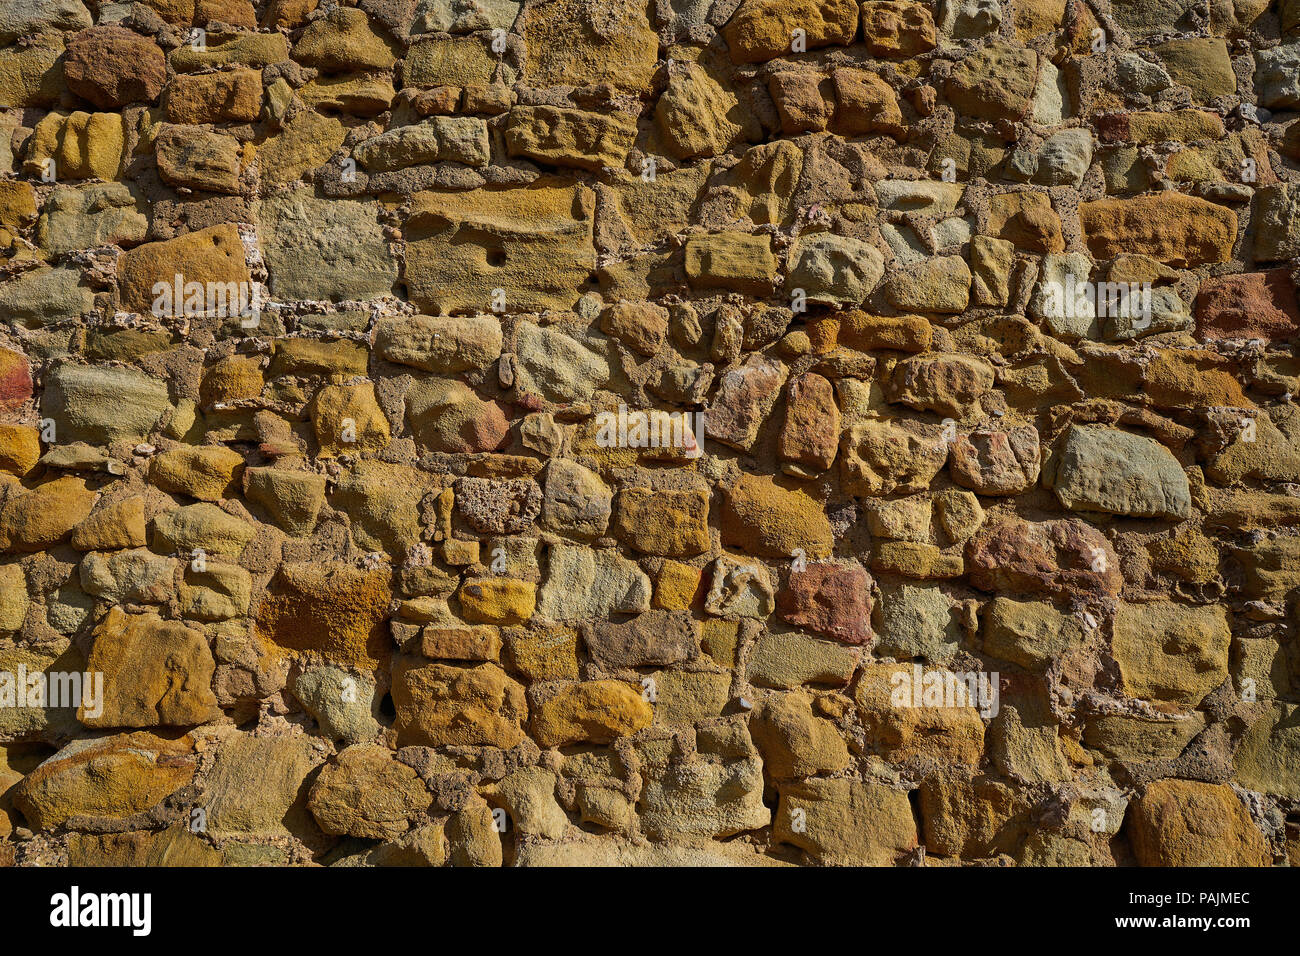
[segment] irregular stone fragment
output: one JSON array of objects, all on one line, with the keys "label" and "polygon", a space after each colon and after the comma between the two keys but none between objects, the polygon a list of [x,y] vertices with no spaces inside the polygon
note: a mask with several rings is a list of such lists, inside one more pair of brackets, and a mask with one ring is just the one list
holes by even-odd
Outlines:
[{"label": "irregular stone fragment", "polygon": [[387,172],[411,166],[447,161],[478,167],[487,165],[489,157],[489,143],[486,122],[477,118],[435,116],[423,122],[393,129],[358,144],[353,151],[357,159],[365,169],[375,172]]},{"label": "irregular stone fragment", "polygon": [[707,437],[746,451],[752,448],[788,374],[788,370],[779,360],[755,354],[748,357],[744,364],[733,368],[723,375],[712,402],[704,413],[704,430]]},{"label": "irregular stone fragment", "polygon": [[858,664],[858,654],[854,651],[824,640],[818,640],[799,633],[769,634],[763,636],[751,653],[747,674],[748,680],[759,685],[781,689],[792,689],[808,684],[846,686]]},{"label": "irregular stone fragment", "polygon": [[726,493],[721,518],[722,542],[761,557],[788,558],[799,553],[810,559],[828,557],[833,544],[830,524],[820,504],[801,490],[783,486],[773,479],[744,474]]},{"label": "irregular stone fragment", "polygon": [[161,48],[151,40],[132,31],[116,26],[100,26],[82,31],[69,40],[64,60],[64,74],[70,90],[103,110],[113,110],[134,102],[152,103],[158,98],[166,79],[166,62]]},{"label": "irregular stone fragment", "polygon": [[1091,426],[1071,426],[1055,464],[1055,474],[1049,483],[1064,506],[1072,510],[1097,511],[1128,516],[1176,519],[1187,517],[1191,506],[1190,490],[1187,477],[1172,454],[1163,446],[1151,439],[1114,429]]},{"label": "irregular stone fragment", "polygon": [[143,731],[71,742],[26,776],[14,791],[14,804],[35,831],[58,827],[72,817],[85,816],[121,819],[151,808],[192,781],[196,768],[193,740],[188,735],[171,741]]},{"label": "irregular stone fragment", "polygon": [[1049,604],[1042,602],[1025,602],[998,596],[983,609],[981,631],[985,653],[1012,662],[1032,671],[1041,669],[1071,647],[1081,645],[1086,635],[1082,626],[1074,617],[1063,615]]},{"label": "irregular stone fragment", "polygon": [[43,249],[56,256],[75,251],[109,245],[133,245],[146,237],[149,220],[138,210],[135,198],[126,186],[115,183],[104,183],[75,188],[57,187],[47,201],[37,227],[37,240]]},{"label": "irregular stone fragment", "polygon": [[257,737],[237,734],[222,743],[213,766],[206,779],[207,824],[210,832],[220,836],[243,835],[259,837],[286,837],[293,833],[305,833],[310,823],[307,808],[307,778],[322,761],[309,736]]},{"label": "irregular stone fragment", "polygon": [[925,491],[946,460],[949,450],[939,426],[902,420],[873,419],[848,429],[842,436],[840,454],[842,484],[847,493],[864,497]]},{"label": "irregular stone fragment", "polygon": [[412,388],[407,397],[408,418],[419,441],[431,450],[457,454],[494,451],[501,446],[509,430],[509,423],[500,405],[495,402],[483,401],[467,386],[453,380],[429,380]]},{"label": "irregular stone fragment", "polygon": [[980,430],[958,435],[949,450],[949,472],[954,482],[984,495],[1016,495],[1025,492],[1037,482],[1040,468],[1040,449],[1038,432],[1031,424],[1006,430]]},{"label": "irregular stone fragment", "polygon": [[871,638],[870,622],[872,608],[871,577],[859,566],[820,562],[790,573],[786,586],[777,594],[777,605],[784,619],[794,625],[833,637],[847,644],[866,644]]},{"label": "irregular stone fragment", "polygon": [[[220,287],[228,301],[236,298],[229,295],[230,290],[249,289],[252,281],[245,260],[244,247],[234,224],[223,224],[192,232],[171,240],[147,243],[125,253],[119,263],[120,294],[124,308],[142,314],[152,314],[159,306],[165,316],[176,311],[166,296],[159,296],[156,288],[160,282],[166,289],[172,289],[177,275],[181,275],[183,284],[198,283],[207,291]],[[206,292],[203,312],[214,308],[212,292]]]},{"label": "irregular stone fragment", "polygon": [[910,804],[905,793],[878,783],[846,778],[811,780],[783,785],[773,829],[773,839],[799,847],[823,864],[835,866],[892,866],[917,846],[918,836]]},{"label": "irregular stone fragment", "polygon": [[527,717],[528,709],[522,686],[509,677],[498,665],[488,662],[469,667],[461,667],[402,656],[395,667],[393,697],[397,712],[398,745],[445,746],[488,746],[511,748],[524,739],[520,724]]},{"label": "irregular stone fragment", "polygon": [[307,805],[325,833],[376,839],[392,839],[407,831],[416,816],[429,808],[434,799],[413,769],[394,759],[388,749],[369,745],[354,745],[343,750],[334,762],[326,765],[311,787]]},{"label": "irregular stone fragment", "polygon": [[528,50],[523,70],[524,79],[535,87],[574,86],[605,83],[618,90],[643,91],[648,88],[658,60],[658,37],[648,20],[646,7],[635,0],[562,0],[549,6],[529,9],[521,22],[520,29]]},{"label": "irregular stone fragment", "polygon": [[786,280],[787,293],[802,288],[809,302],[834,305],[859,304],[869,295],[884,274],[883,256],[876,247],[863,240],[826,234],[816,234],[806,239],[801,237],[795,244],[790,254],[790,265]]},{"label": "irregular stone fragment", "polygon": [[342,564],[301,563],[281,565],[254,615],[255,634],[270,645],[286,650],[318,653],[331,662],[346,666],[372,667],[387,650],[388,638],[382,623],[387,616],[391,593],[388,574],[385,570],[365,571]]},{"label": "irregular stone fragment", "polygon": [[233,137],[196,127],[164,124],[154,138],[155,153],[162,178],[171,185],[222,193],[238,193],[240,169],[238,141]]},{"label": "irregular stone fragment", "polygon": [[622,623],[597,622],[583,628],[583,638],[591,657],[608,670],[677,664],[695,657],[698,652],[698,639],[694,623],[687,614],[656,610],[652,610]]},{"label": "irregular stone fragment", "polygon": [[1230,787],[1188,780],[1167,779],[1152,782],[1132,805],[1130,833],[1136,858],[1142,866],[1264,866],[1269,865],[1269,855],[1263,837],[1247,810]]},{"label": "irregular stone fragment", "polygon": [[830,721],[813,713],[812,697],[802,691],[771,697],[756,709],[750,723],[750,729],[756,745],[763,754],[765,775],[772,780],[786,780],[842,771],[850,762],[849,751],[836,726]]},{"label": "irregular stone fragment", "polygon": [[1112,649],[1126,692],[1135,697],[1190,706],[1195,706],[1227,677],[1229,647],[1231,636],[1226,611],[1222,606],[1189,607],[1169,602],[1148,604],[1120,604],[1116,614]]},{"label": "irregular stone fragment", "polygon": [[385,69],[394,65],[395,57],[389,44],[370,24],[365,10],[336,7],[330,10],[324,18],[311,22],[293,48],[294,60],[327,72],[350,72]]},{"label": "irregular stone fragment", "polygon": [[732,61],[738,64],[759,62],[791,54],[793,30],[803,30],[808,50],[829,45],[848,45],[857,34],[859,11],[856,0],[835,0],[828,4],[797,0],[789,2],[773,3],[762,0],[743,0],[722,30]]},{"label": "irregular stone fragment", "polygon": [[651,591],[650,579],[635,564],[613,551],[592,549],[557,543],[548,548],[548,575],[540,590],[537,611],[540,616],[552,621],[578,621],[616,613],[635,614],[648,610]]},{"label": "irregular stone fragment", "polygon": [[315,198],[305,189],[265,200],[260,207],[259,239],[266,259],[272,296],[285,299],[368,299],[390,293],[398,268],[389,251],[373,209],[362,203],[345,200]]},{"label": "irregular stone fragment", "polygon": [[487,367],[499,357],[503,345],[500,324],[495,317],[486,315],[469,317],[435,317],[418,315],[386,318],[377,323],[375,333],[375,348],[388,361],[440,374],[449,374]]},{"label": "irregular stone fragment", "polygon": [[691,557],[709,550],[710,538],[708,523],[709,495],[703,490],[657,491],[641,488],[630,488],[618,494],[613,532],[638,552],[678,558]]},{"label": "irregular stone fragment", "polygon": [[263,88],[260,72],[252,69],[238,68],[228,71],[190,76],[181,75],[174,78],[167,89],[166,106],[168,118],[174,123],[194,125],[225,122],[248,122],[256,120],[261,112]]},{"label": "irregular stone fragment", "polygon": [[115,604],[132,603],[164,604],[170,601],[175,589],[175,573],[179,564],[173,559],[155,555],[146,549],[140,548],[108,554],[89,553],[81,564],[81,584],[85,591]]},{"label": "irregular stone fragment", "polygon": [[1174,193],[1168,195],[1119,199],[1107,199],[1081,203],[1079,207],[1080,221],[1088,248],[1095,259],[1101,260],[1124,254],[1146,255],[1172,266],[1184,267],[1229,261],[1237,233],[1237,217],[1231,210],[1195,197]]},{"label": "irregular stone fragment", "polygon": [[651,723],[653,710],[631,686],[619,681],[602,680],[567,684],[534,708],[531,727],[534,739],[543,747],[560,747],[580,742],[609,743],[618,738],[632,734]]},{"label": "irregular stone fragment", "polygon": [[948,417],[961,417],[993,387],[994,376],[992,367],[985,361],[976,357],[958,354],[933,353],[928,355],[907,358],[897,364],[885,387],[887,399],[921,410],[933,411]]},{"label": "irregular stone fragment", "polygon": [[47,481],[26,492],[12,496],[0,507],[0,550],[24,552],[42,551],[68,540],[73,528],[89,514],[96,500],[96,493],[90,490],[82,479],[68,476]]},{"label": "irregular stone fragment", "polygon": [[724,553],[715,560],[710,571],[711,579],[710,587],[705,599],[705,611],[715,616],[732,619],[744,617],[762,619],[770,615],[775,609],[774,588],[770,572],[762,563],[749,561]]},{"label": "irregular stone fragment", "polygon": [[464,193],[418,193],[413,199],[413,210],[407,221],[406,283],[413,304],[429,314],[496,311],[509,313],[572,309],[596,265],[588,193],[582,187],[539,184],[521,189],[485,189]]},{"label": "irregular stone fragment", "polygon": [[767,296],[777,275],[777,262],[772,253],[768,236],[729,231],[687,239],[685,261],[686,274],[693,287],[704,289],[717,287],[758,296]]},{"label": "irregular stone fragment", "polygon": [[1106,538],[1095,529],[1076,519],[1057,519],[1040,522],[1001,519],[990,521],[972,537],[966,548],[968,574],[972,584],[984,591],[1005,591],[1022,594],[1046,594],[1062,600],[1076,594],[1114,596],[1123,583],[1118,559]]},{"label": "irregular stone fragment", "polygon": [[738,139],[742,132],[740,112],[736,96],[717,82],[703,66],[697,63],[676,64],[669,77],[668,85],[657,101],[654,114],[656,126],[674,156],[680,159],[715,156],[725,152]]},{"label": "irregular stone fragment", "polygon": [[516,106],[511,110],[504,132],[508,155],[518,156],[553,165],[596,171],[604,167],[620,167],[630,148],[636,134],[635,124],[621,114],[606,115],[546,106]]}]

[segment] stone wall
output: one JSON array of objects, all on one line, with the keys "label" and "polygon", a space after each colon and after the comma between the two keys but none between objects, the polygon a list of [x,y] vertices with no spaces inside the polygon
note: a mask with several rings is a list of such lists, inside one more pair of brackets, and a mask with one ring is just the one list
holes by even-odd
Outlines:
[{"label": "stone wall", "polygon": [[1148,0],[451,0],[5,0],[0,18],[0,863],[320,864],[1275,865],[1300,858],[1300,616],[1300,369],[1293,267],[1300,256],[1300,2]]}]

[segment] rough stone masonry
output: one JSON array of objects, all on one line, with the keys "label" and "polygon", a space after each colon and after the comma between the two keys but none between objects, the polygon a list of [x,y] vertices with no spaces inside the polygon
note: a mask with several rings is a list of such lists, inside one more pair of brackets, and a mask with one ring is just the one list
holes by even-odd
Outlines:
[{"label": "rough stone masonry", "polygon": [[74,0],[4,0],[0,24],[0,865],[1280,865],[1300,863],[1300,357],[1300,120],[1300,0]]}]

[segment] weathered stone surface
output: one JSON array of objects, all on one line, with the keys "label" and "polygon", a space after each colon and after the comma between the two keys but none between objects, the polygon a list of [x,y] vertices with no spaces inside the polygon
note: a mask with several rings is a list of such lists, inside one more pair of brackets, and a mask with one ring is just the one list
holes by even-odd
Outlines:
[{"label": "weathered stone surface", "polygon": [[695,63],[676,64],[670,76],[667,88],[655,106],[655,126],[675,157],[681,159],[716,156],[729,148],[741,136],[743,117],[734,93],[720,85],[702,65]]},{"label": "weathered stone surface", "polygon": [[1128,516],[1179,519],[1187,516],[1191,503],[1188,481],[1177,461],[1167,449],[1151,439],[1114,429],[1073,425],[1064,439],[1050,484],[1064,507],[1079,511],[1097,511]]},{"label": "weathered stone surface", "polygon": [[940,669],[923,669],[920,664],[873,664],[860,672],[854,691],[854,698],[861,712],[869,741],[893,762],[917,762],[925,764],[976,766],[983,752],[985,727],[978,710],[964,702],[945,701],[938,706],[925,704],[924,683],[918,686],[915,679],[918,670],[922,671],[922,683],[926,674],[932,674],[939,684],[949,682],[950,674]]},{"label": "weathered stone surface", "polygon": [[587,197],[580,187],[537,185],[524,191],[488,189],[464,193],[417,193],[412,214],[408,220],[407,285],[413,302],[422,310],[436,315],[462,311],[485,312],[493,309],[495,288],[504,290],[503,310],[511,313],[572,308],[595,263],[590,215],[585,212]]},{"label": "weathered stone surface", "polygon": [[134,245],[146,237],[148,222],[137,206],[136,200],[126,186],[114,183],[104,183],[77,188],[59,187],[49,197],[37,226],[37,240],[40,246],[52,255],[60,255],[74,251],[108,245]]},{"label": "weathered stone surface", "polygon": [[970,356],[937,354],[907,358],[898,363],[885,387],[888,400],[922,410],[933,411],[946,417],[963,417],[970,407],[992,388],[994,375],[993,370],[986,362]]},{"label": "weathered stone surface", "polygon": [[468,317],[402,316],[383,320],[376,326],[375,347],[388,361],[435,373],[446,374],[487,367],[499,357],[502,346],[502,335],[499,323],[493,316]]},{"label": "weathered stone surface", "polygon": [[949,77],[945,86],[946,97],[963,113],[982,120],[1020,119],[1030,111],[1039,71],[1039,55],[1032,50],[1004,41],[994,41],[970,58],[962,61]]},{"label": "weathered stone surface", "polygon": [[720,522],[723,543],[760,557],[787,558],[800,554],[809,559],[829,557],[832,544],[831,528],[821,505],[800,489],[774,479],[745,475],[726,493]]},{"label": "weathered stone surface", "polygon": [[[845,778],[807,780],[782,786],[773,835],[781,842],[797,846],[825,865],[854,866],[892,866],[917,846],[918,834],[906,794],[878,783]],[[804,825],[799,829],[793,825],[796,810],[803,810]]]},{"label": "weathered stone surface", "polygon": [[121,819],[154,806],[192,780],[195,773],[194,742],[188,735],[171,741],[146,732],[138,732],[71,742],[22,779],[14,794],[14,803],[33,829],[42,830],[57,827],[73,817],[85,816]]},{"label": "weathered stone surface", "polygon": [[[7,0],[0,8],[0,865],[929,865],[1300,864],[1300,836],[1283,818],[1300,796],[1295,597],[1300,585],[1300,360],[1293,262],[1300,260],[1299,2],[988,0],[544,0]],[[103,701],[27,701],[10,678],[108,675]]]},{"label": "weathered stone surface", "polygon": [[847,429],[841,440],[840,463],[843,486],[848,493],[865,497],[898,493],[912,493],[927,490],[947,458],[948,448],[939,427],[903,420],[873,419]]},{"label": "weathered stone surface", "polygon": [[773,4],[762,0],[744,0],[722,30],[733,62],[740,64],[758,62],[791,53],[792,31],[799,28],[806,32],[807,49],[831,45],[848,45],[857,33],[859,12],[856,0],[837,0],[827,5],[798,0]]},{"label": "weathered stone surface", "polygon": [[787,386],[785,415],[780,436],[778,453],[783,462],[782,467],[787,473],[802,477],[811,477],[830,468],[837,454],[842,421],[831,381],[815,373],[806,373],[790,381]]},{"label": "weathered stone surface", "polygon": [[691,557],[709,550],[710,538],[708,523],[709,509],[709,494],[703,490],[661,491],[632,488],[618,493],[613,533],[641,553],[680,558]]},{"label": "weathered stone surface", "polygon": [[[252,283],[245,261],[244,247],[234,224],[224,224],[196,231],[174,239],[141,245],[123,255],[119,268],[122,304],[125,309],[151,315],[160,298],[154,287],[162,282],[170,290],[179,274],[183,283],[198,282],[212,288],[213,284],[232,284],[246,288]],[[163,297],[162,309],[167,309],[167,297]],[[211,298],[205,294],[205,305]]]},{"label": "weathered stone surface", "polygon": [[261,111],[263,88],[260,71],[246,68],[237,68],[229,71],[189,76],[177,76],[168,87],[166,102],[167,115],[171,122],[192,125],[225,122],[256,121]]},{"label": "weathered stone surface", "polygon": [[520,364],[519,384],[524,390],[537,392],[554,401],[575,401],[585,399],[610,379],[609,360],[597,350],[559,331],[524,322],[517,327],[515,353]]},{"label": "weathered stone surface", "polygon": [[491,746],[509,748],[517,745],[524,737],[520,724],[527,718],[528,708],[522,686],[512,679],[496,664],[483,663],[470,667],[461,667],[404,657],[399,660],[394,672],[393,700],[397,710],[397,730],[399,745],[448,746]]},{"label": "weathered stone surface", "polygon": [[346,72],[383,69],[393,65],[395,57],[389,44],[371,24],[364,10],[339,7],[331,9],[325,17],[310,24],[293,48],[294,60],[327,72]]},{"label": "weathered stone surface", "polygon": [[1039,670],[1066,651],[1081,644],[1085,637],[1083,627],[1075,618],[1064,615],[1045,602],[1026,602],[998,596],[986,605],[982,613],[981,632],[985,653],[1014,663],[1029,670]]},{"label": "weathered stone surface", "polygon": [[309,736],[258,737],[237,735],[223,743],[206,781],[206,806],[210,831],[219,836],[285,837],[296,831],[302,833],[307,822],[307,778],[323,759]]},{"label": "weathered stone surface", "polygon": [[1180,267],[1227,261],[1231,256],[1237,232],[1237,217],[1230,209],[1195,198],[1176,193],[1169,196],[1098,200],[1079,204],[1080,221],[1089,250],[1096,259],[1105,259],[1122,254],[1146,255],[1173,266]]},{"label": "weathered stone surface", "polygon": [[777,275],[777,264],[767,236],[730,231],[689,239],[686,245],[686,273],[693,286],[701,289],[722,288],[763,297],[767,295]]},{"label": "weathered stone surface", "polygon": [[791,253],[791,263],[786,280],[786,292],[803,289],[809,302],[836,305],[862,303],[884,275],[883,256],[877,248],[865,241],[827,234],[819,234],[797,241]]},{"label": "weathered stone surface", "polygon": [[607,670],[669,665],[696,657],[698,640],[695,625],[688,615],[668,611],[652,610],[622,623],[598,622],[583,629],[583,638],[591,657]]},{"label": "weathered stone surface", "polygon": [[308,804],[312,814],[326,833],[376,839],[393,839],[408,830],[414,817],[432,804],[432,797],[414,770],[394,759],[388,750],[375,746],[355,745],[340,752],[336,761],[327,765],[311,787]]},{"label": "weathered stone surface", "polygon": [[153,103],[161,92],[166,76],[166,62],[161,48],[151,40],[132,31],[115,26],[99,26],[79,32],[68,41],[64,62],[64,73],[69,89],[102,110],[113,110],[134,102]]},{"label": "weathered stone surface", "polygon": [[304,191],[285,194],[262,203],[261,215],[263,226],[258,235],[266,258],[272,295],[287,299],[325,298],[330,300],[367,299],[389,293],[398,273],[372,209],[355,202],[316,199]]},{"label": "weathered stone surface", "polygon": [[755,711],[750,723],[751,733],[764,759],[764,771],[770,780],[786,780],[842,771],[850,762],[849,750],[838,730],[832,722],[814,714],[811,696],[799,691],[771,698]]},{"label": "weathered stone surface", "polygon": [[967,565],[971,583],[983,590],[1030,594],[1045,594],[1059,598],[1075,592],[1100,596],[1117,594],[1122,582],[1118,559],[1106,538],[1094,529],[1075,519],[1060,519],[1043,522],[1004,519],[990,522],[972,537],[967,547]]},{"label": "weathered stone surface", "polygon": [[510,426],[499,403],[483,401],[468,387],[456,381],[433,380],[413,387],[408,395],[407,413],[413,429],[423,443],[433,450],[454,453],[484,452],[496,450],[503,442]]},{"label": "weathered stone surface", "polygon": [[578,537],[595,537],[603,534],[607,528],[612,510],[612,493],[599,476],[577,463],[564,459],[554,459],[547,467],[544,496],[540,521],[551,530]]},{"label": "weathered stone surface", "polygon": [[1202,283],[1196,302],[1197,333],[1204,339],[1258,338],[1268,340],[1288,340],[1300,333],[1300,309],[1297,305],[1294,287],[1286,270],[1274,270],[1222,277]]},{"label": "weathered stone surface", "polygon": [[82,0],[17,0],[0,13],[0,42],[11,43],[22,37],[57,31],[78,31],[92,26],[92,18]]},{"label": "weathered stone surface", "polygon": [[870,624],[872,605],[872,578],[862,569],[855,566],[821,562],[809,565],[804,571],[791,571],[786,586],[777,594],[777,605],[783,618],[794,625],[836,638],[848,644],[864,644],[871,638]]},{"label": "weathered stone surface", "polygon": [[1229,646],[1231,637],[1226,611],[1221,607],[1189,607],[1169,602],[1148,604],[1121,604],[1116,612],[1112,649],[1126,692],[1135,697],[1190,706],[1194,706],[1227,678]]},{"label": "weathered stone surface", "polygon": [[560,687],[554,695],[534,705],[531,728],[534,739],[543,747],[558,747],[580,742],[609,743],[617,738],[634,733],[651,722],[653,710],[631,686],[619,681],[602,680],[566,684]]},{"label": "weathered stone surface", "polygon": [[471,166],[485,166],[489,157],[488,131],[485,121],[476,118],[438,116],[417,124],[399,127],[358,144],[354,150],[357,160],[369,171],[386,172],[410,166],[445,161],[456,162]]},{"label": "weathered stone surface", "polygon": [[543,106],[537,107],[516,106],[511,110],[504,132],[508,155],[523,157],[545,164],[596,171],[604,167],[620,167],[631,146],[636,134],[635,125],[626,117],[618,114],[608,115]]},{"label": "weathered stone surface", "polygon": [[529,52],[523,68],[523,78],[535,87],[608,83],[619,90],[638,91],[646,88],[654,72],[658,50],[657,37],[647,18],[646,8],[634,0],[562,0],[548,7],[529,9],[520,27]]},{"label": "weathered stone surface", "polygon": [[773,407],[781,386],[786,380],[789,371],[779,360],[753,355],[743,365],[731,369],[723,376],[713,401],[704,413],[705,436],[746,451],[752,447],[765,420]]},{"label": "weathered stone surface", "polygon": [[651,587],[649,577],[632,562],[610,550],[595,551],[566,544],[558,543],[549,547],[547,553],[549,573],[538,594],[537,613],[550,621],[578,621],[615,613],[634,614],[649,610]]},{"label": "weathered stone surface", "polygon": [[383,571],[366,572],[346,565],[284,564],[275,576],[254,617],[256,634],[269,644],[286,651],[313,652],[338,665],[372,665],[386,649],[388,640],[382,623],[387,614],[391,593],[387,573]]},{"label": "weathered stone surface", "polygon": [[949,450],[949,472],[954,482],[984,495],[1015,495],[1025,492],[1038,481],[1040,466],[1040,449],[1038,432],[1033,426],[1027,425],[1005,431],[981,430],[958,436]]},{"label": "weathered stone surface", "polygon": [[1141,798],[1133,802],[1131,835],[1135,854],[1140,864],[1146,866],[1267,866],[1269,859],[1263,836],[1240,801],[1229,786],[1170,779],[1151,783]]},{"label": "weathered stone surface", "polygon": [[166,124],[161,127],[154,140],[155,153],[162,178],[171,185],[222,193],[237,193],[239,189],[240,162],[238,141],[233,137],[196,127]]}]

